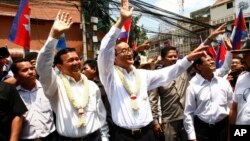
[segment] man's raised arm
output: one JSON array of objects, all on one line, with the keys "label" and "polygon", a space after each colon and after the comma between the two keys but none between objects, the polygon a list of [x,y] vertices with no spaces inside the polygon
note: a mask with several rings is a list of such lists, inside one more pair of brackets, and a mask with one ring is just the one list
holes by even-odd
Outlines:
[{"label": "man's raised arm", "polygon": [[58,42],[58,40],[64,31],[68,30],[72,24],[72,18],[68,16],[70,15],[67,13],[59,11],[57,16],[52,27],[48,38],[45,44],[41,50],[39,52],[37,60],[36,67],[38,73],[40,77],[40,81],[43,86],[46,96],[51,97],[53,97],[55,93],[57,87],[55,81],[56,83],[56,77],[54,72],[53,71],[54,51],[55,48]]},{"label": "man's raised arm", "polygon": [[100,52],[98,56],[98,66],[100,74],[100,78],[102,82],[105,86],[106,83],[104,82],[108,82],[108,79],[113,72],[115,56],[115,47],[116,41],[121,31],[121,29],[127,19],[131,17],[132,15],[133,8],[129,9],[128,0],[122,0],[121,3],[122,4],[120,10],[120,16],[118,20],[115,24],[105,36],[102,41],[101,43]]}]

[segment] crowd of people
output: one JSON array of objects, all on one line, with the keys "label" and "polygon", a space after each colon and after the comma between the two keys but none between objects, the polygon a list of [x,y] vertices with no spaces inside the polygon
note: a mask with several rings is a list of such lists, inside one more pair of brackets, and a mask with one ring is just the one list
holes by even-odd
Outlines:
[{"label": "crowd of people", "polygon": [[221,68],[216,69],[214,58],[207,50],[211,42],[216,36],[225,32],[223,24],[211,33],[206,40],[182,59],[178,59],[178,51],[174,46],[161,49],[161,60],[154,59],[150,62],[150,66],[145,69],[135,61],[137,52],[148,49],[151,44],[146,41],[134,51],[126,42],[121,42],[117,40],[125,21],[132,16],[133,8],[129,8],[128,0],[122,0],[119,18],[102,40],[99,54],[97,59],[82,61],[74,48],[64,48],[55,53],[56,46],[61,35],[70,28],[73,22],[69,14],[59,11],[45,44],[38,53],[33,52],[28,54],[23,58],[10,62],[10,54],[6,48],[0,47],[0,141],[7,141],[165,141],[227,141],[229,136],[229,124],[250,125],[249,110],[249,100],[250,89],[247,83],[250,79],[250,39],[246,40],[240,50],[233,50],[229,39],[224,40],[227,50],[225,62]]}]

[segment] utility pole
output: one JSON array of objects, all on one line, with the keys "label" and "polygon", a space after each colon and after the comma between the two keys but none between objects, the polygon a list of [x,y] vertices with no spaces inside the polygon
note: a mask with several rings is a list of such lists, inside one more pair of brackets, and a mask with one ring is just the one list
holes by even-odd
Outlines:
[{"label": "utility pole", "polygon": [[184,0],[178,0],[179,10],[180,13],[178,14],[183,15],[184,13]]},{"label": "utility pole", "polygon": [[83,42],[83,59],[82,57],[83,61],[87,60],[87,50],[86,35],[86,30],[85,23],[84,8],[84,4],[85,0],[81,0],[81,22],[82,20],[81,24],[82,32],[82,36],[83,40],[82,38]]}]

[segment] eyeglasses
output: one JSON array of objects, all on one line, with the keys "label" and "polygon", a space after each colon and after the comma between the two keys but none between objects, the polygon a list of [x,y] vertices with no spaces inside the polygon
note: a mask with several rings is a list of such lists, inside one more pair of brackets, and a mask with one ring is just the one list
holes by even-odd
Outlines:
[{"label": "eyeglasses", "polygon": [[247,98],[250,93],[250,88],[246,88],[243,92],[243,98],[246,102],[247,100]]},{"label": "eyeglasses", "polygon": [[122,49],[121,50],[121,51],[116,53],[117,55],[122,53],[125,54],[132,53],[133,51],[133,49],[129,48],[124,48]]}]

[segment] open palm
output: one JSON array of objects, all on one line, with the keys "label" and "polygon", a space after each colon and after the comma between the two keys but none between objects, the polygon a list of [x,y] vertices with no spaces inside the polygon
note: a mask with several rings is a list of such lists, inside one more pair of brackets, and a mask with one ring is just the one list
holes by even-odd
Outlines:
[{"label": "open palm", "polygon": [[69,14],[64,12],[59,11],[52,27],[52,32],[57,35],[61,35],[62,33],[70,28],[73,23],[72,19],[73,18],[69,17]]},{"label": "open palm", "polygon": [[129,9],[129,7],[128,0],[122,0],[122,5],[120,11],[122,17],[127,18],[131,17],[132,15],[133,8]]}]

